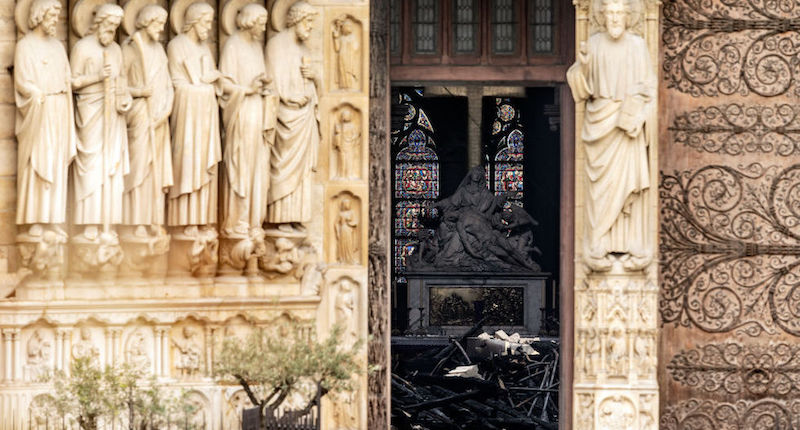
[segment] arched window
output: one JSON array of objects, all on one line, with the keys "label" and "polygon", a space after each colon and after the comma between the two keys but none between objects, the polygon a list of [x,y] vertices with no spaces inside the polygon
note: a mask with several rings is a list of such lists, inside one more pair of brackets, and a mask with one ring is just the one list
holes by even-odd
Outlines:
[{"label": "arched window", "polygon": [[404,89],[397,90],[394,94],[392,135],[393,175],[393,201],[394,207],[393,222],[393,265],[396,283],[406,283],[403,276],[406,266],[406,259],[417,243],[417,235],[422,229],[419,218],[426,213],[439,196],[440,188],[439,169],[440,165],[433,136],[434,130],[429,118],[418,102],[423,94],[421,89]]},{"label": "arched window", "polygon": [[507,194],[509,202],[522,207],[524,195],[524,182],[523,178],[524,166],[524,146],[525,136],[521,120],[521,113],[513,99],[505,98],[495,98],[495,117],[491,127],[491,134],[484,149],[486,155],[488,180],[487,184],[495,194]]}]

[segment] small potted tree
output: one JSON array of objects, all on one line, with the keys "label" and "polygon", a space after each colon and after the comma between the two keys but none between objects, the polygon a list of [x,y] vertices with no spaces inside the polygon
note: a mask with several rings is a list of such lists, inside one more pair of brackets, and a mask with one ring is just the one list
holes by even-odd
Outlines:
[{"label": "small potted tree", "polygon": [[[245,339],[230,337],[223,341],[219,355],[214,366],[215,375],[223,382],[240,384],[253,406],[258,408],[261,430],[270,430],[277,427],[279,418],[283,422],[294,422],[311,412],[323,396],[330,393],[352,390],[353,376],[362,370],[355,355],[361,346],[361,341],[350,347],[342,345],[342,327],[335,326],[327,340],[319,341],[313,334],[310,339],[271,333],[262,328],[255,329]],[[304,393],[307,400],[305,406],[292,410],[281,410],[281,406],[292,395],[302,393],[309,385],[314,393]],[[284,334],[302,332],[298,323],[290,323]]]}]

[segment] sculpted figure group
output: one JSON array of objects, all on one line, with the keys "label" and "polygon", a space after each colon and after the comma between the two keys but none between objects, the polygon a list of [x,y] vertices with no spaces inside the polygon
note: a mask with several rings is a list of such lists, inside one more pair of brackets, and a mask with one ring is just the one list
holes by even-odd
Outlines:
[{"label": "sculpted figure group", "polygon": [[[305,1],[297,1],[288,8],[284,27],[263,46],[268,14],[263,6],[243,0],[230,0],[224,5],[220,23],[228,38],[221,51],[219,68],[208,44],[215,10],[202,0],[179,0],[174,2],[168,17],[176,35],[164,49],[161,41],[169,13],[150,0],[130,0],[124,8],[99,0],[80,0],[72,10],[72,28],[80,37],[68,55],[55,34],[61,7],[59,0],[24,0],[17,3],[16,17],[19,30],[24,33],[16,48],[14,73],[17,109],[16,135],[19,144],[17,225],[66,237],[67,224],[81,226],[72,233],[72,243],[95,244],[113,255],[119,244],[118,235],[144,239],[166,236],[166,227],[198,233],[218,228],[223,237],[245,238],[269,224],[281,231],[302,235],[311,216],[311,171],[316,169],[319,140],[317,80],[307,43],[317,11]],[[120,45],[114,41],[120,24],[128,35]],[[218,188],[222,194],[218,219]]]}]

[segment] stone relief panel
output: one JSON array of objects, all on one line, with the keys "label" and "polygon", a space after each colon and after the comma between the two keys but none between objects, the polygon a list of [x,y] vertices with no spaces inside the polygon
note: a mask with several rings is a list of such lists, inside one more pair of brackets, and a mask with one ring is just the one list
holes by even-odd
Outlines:
[{"label": "stone relief panel", "polygon": [[330,139],[330,170],[333,180],[359,180],[364,178],[363,171],[364,160],[363,151],[365,147],[364,138],[366,137],[365,126],[361,110],[348,102],[335,108],[331,114],[331,124],[329,129]]},{"label": "stone relief panel", "polygon": [[242,426],[242,410],[254,407],[248,397],[244,390],[241,389],[225,396],[225,426],[222,430],[240,430]]},{"label": "stone relief panel", "polygon": [[133,328],[127,335],[124,345],[124,356],[125,362],[141,369],[151,370],[152,362],[152,357],[154,349],[153,330],[149,327],[138,326]]},{"label": "stone relief panel", "polygon": [[46,375],[48,371],[55,367],[56,353],[56,341],[55,330],[48,326],[38,324],[22,331],[21,336],[21,340],[25,347],[25,357],[23,367],[23,379],[32,382],[36,382]]},{"label": "stone relief panel", "polygon": [[364,223],[367,219],[366,208],[362,203],[361,197],[356,193],[346,190],[333,194],[336,189],[330,189],[329,192],[332,196],[328,205],[327,237],[331,240],[326,248],[327,254],[327,261],[344,265],[364,265],[365,247]]},{"label": "stone relief panel", "polygon": [[104,336],[102,328],[92,323],[86,323],[75,326],[71,338],[71,359],[84,358],[88,358],[99,361],[101,363],[106,362],[106,351],[100,349],[104,344]]},{"label": "stone relief panel", "polygon": [[364,43],[366,32],[362,20],[347,12],[335,16],[326,26],[330,29],[329,34],[332,57],[325,68],[331,72],[328,87],[333,91],[362,92],[365,84],[364,75],[365,66],[364,57],[361,52],[366,43]]},{"label": "stone relief panel", "polygon": [[[171,353],[171,361],[172,375],[177,378],[184,379],[193,379],[205,375],[206,371],[206,346],[208,345],[205,327],[198,321],[194,319],[187,319],[176,324],[170,329],[168,334]],[[237,324],[239,320],[234,320]]]},{"label": "stone relief panel", "polygon": [[635,430],[637,421],[636,406],[629,398],[621,395],[605,398],[600,404],[598,410],[598,430]]},{"label": "stone relief panel", "polygon": [[662,44],[664,52],[662,68],[666,87],[695,97],[728,95],[773,97],[784,95],[800,95],[800,88],[796,83],[800,73],[795,58],[800,50],[800,35],[793,31],[791,23],[800,17],[800,7],[792,2],[780,2],[737,0],[720,2],[708,1],[675,0],[664,2]]}]

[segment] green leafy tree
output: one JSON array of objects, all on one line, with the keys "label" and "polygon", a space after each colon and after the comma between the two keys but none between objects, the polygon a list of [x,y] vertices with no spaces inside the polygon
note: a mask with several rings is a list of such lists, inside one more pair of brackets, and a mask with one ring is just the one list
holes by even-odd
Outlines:
[{"label": "green leafy tree", "polygon": [[180,426],[180,417],[186,414],[194,414],[197,406],[190,403],[186,392],[176,397],[168,396],[157,382],[154,376],[148,376],[146,370],[142,367],[126,363],[115,366],[100,366],[95,357],[82,357],[71,360],[69,375],[62,371],[57,371],[44,378],[53,382],[54,390],[53,396],[48,399],[52,404],[50,410],[56,413],[58,417],[71,416],[82,430],[97,430],[102,423],[125,422],[129,430],[155,430],[168,427],[170,421]]},{"label": "green leafy tree", "polygon": [[[262,429],[276,422],[276,413],[287,398],[296,393],[310,395],[303,389],[311,386],[313,393],[305,407],[292,411],[285,411],[285,416],[291,420],[304,416],[328,393],[352,390],[353,375],[360,372],[361,368],[356,358],[362,342],[348,348],[342,345],[342,328],[336,325],[327,340],[319,341],[314,335],[308,341],[297,336],[283,336],[271,333],[261,328],[254,330],[245,340],[235,337],[225,338],[214,367],[214,374],[224,382],[240,384],[253,405],[259,408]],[[301,326],[291,323],[289,333],[299,333]]]}]

